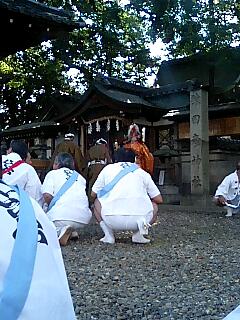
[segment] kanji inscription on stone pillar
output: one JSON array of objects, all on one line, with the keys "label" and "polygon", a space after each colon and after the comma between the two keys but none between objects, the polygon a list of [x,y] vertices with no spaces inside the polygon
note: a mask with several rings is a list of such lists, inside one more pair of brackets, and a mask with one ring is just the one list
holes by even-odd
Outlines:
[{"label": "kanji inscription on stone pillar", "polygon": [[191,191],[192,195],[201,196],[207,195],[209,192],[209,140],[208,117],[208,92],[202,89],[198,89],[190,92],[190,127],[191,163]]}]

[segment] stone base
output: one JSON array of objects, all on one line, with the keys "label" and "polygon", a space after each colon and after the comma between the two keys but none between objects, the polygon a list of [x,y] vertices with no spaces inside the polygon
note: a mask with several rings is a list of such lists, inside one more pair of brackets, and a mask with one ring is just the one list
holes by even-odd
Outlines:
[{"label": "stone base", "polygon": [[171,185],[164,185],[162,186],[158,186],[159,189],[163,198],[164,205],[165,204],[174,204],[179,205],[180,203],[180,198],[179,189],[177,186]]},{"label": "stone base", "polygon": [[209,208],[215,209],[216,207],[213,202],[212,200],[212,196],[208,195],[204,195],[200,196],[196,195],[186,195],[180,197],[180,204],[184,206],[190,206],[200,208]]}]

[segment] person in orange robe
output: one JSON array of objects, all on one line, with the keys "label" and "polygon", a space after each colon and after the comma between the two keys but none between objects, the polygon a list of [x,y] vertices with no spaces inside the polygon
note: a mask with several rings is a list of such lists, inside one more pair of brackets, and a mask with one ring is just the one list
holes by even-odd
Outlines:
[{"label": "person in orange robe", "polygon": [[126,149],[130,149],[131,150],[135,153],[136,157],[136,163],[138,163],[142,169],[151,174],[152,175],[153,174],[154,164],[154,158],[153,156],[146,145],[142,140],[141,138],[141,134],[139,130],[139,128],[136,124],[132,124],[129,129],[128,134],[128,142],[125,143],[124,146]]}]

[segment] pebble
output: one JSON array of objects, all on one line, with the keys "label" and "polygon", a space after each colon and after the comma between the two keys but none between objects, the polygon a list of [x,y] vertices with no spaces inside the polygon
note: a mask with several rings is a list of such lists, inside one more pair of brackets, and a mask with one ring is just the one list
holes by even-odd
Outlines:
[{"label": "pebble", "polygon": [[161,212],[158,223],[151,230],[149,236],[152,242],[146,245],[139,245],[131,243],[131,233],[116,233],[116,245],[105,245],[99,242],[102,233],[98,225],[93,224],[83,229],[78,242],[72,242],[67,246],[62,248],[63,256],[77,319],[82,320],[194,320],[220,320],[240,304],[239,275],[239,264],[240,248],[239,244],[240,224],[240,215],[229,218],[225,218],[223,213],[217,212],[179,211],[169,209]]}]

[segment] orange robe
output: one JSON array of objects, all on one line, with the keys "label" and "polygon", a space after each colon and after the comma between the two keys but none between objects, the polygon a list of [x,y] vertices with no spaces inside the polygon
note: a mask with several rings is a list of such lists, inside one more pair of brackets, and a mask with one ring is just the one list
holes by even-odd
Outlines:
[{"label": "orange robe", "polygon": [[136,161],[140,166],[141,168],[152,175],[153,174],[154,164],[154,158],[152,154],[150,152],[148,148],[143,141],[136,141],[134,142],[130,142],[125,144],[124,147],[131,150],[135,153],[136,157]]}]

